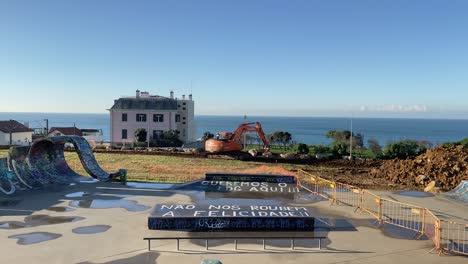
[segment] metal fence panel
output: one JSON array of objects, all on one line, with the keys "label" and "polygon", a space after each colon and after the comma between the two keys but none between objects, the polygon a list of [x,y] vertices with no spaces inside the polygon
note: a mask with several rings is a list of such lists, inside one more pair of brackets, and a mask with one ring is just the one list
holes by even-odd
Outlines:
[{"label": "metal fence panel", "polygon": [[381,202],[381,198],[378,196],[369,191],[363,189],[362,194],[361,210],[368,213],[376,218],[380,221],[382,220]]},{"label": "metal fence panel", "polygon": [[440,220],[440,248],[446,251],[464,255],[468,255],[468,225],[454,222],[450,221]]},{"label": "metal fence panel", "polygon": [[340,183],[336,182],[338,183],[335,183],[335,198],[337,203],[339,203],[354,207],[360,207],[361,205],[361,194],[362,190],[361,189],[351,185]]},{"label": "metal fence panel", "polygon": [[435,250],[440,248],[440,220],[429,210],[425,208],[424,207],[423,216],[423,234],[431,240],[432,240],[435,246]]},{"label": "metal fence panel", "polygon": [[382,220],[383,222],[418,232],[423,233],[423,225],[424,209],[421,207],[395,201],[385,199],[381,199],[382,209]]}]

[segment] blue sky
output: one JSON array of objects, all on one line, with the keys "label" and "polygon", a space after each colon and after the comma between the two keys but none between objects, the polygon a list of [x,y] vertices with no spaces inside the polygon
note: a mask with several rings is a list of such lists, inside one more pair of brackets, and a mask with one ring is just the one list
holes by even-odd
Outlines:
[{"label": "blue sky", "polygon": [[104,112],[112,105],[113,100],[123,95],[133,95],[136,89],[145,90],[154,94],[167,95],[173,89],[178,96],[192,92],[196,101],[196,114],[250,115],[349,116],[455,117],[468,119],[468,15],[468,1],[432,0],[328,1],[253,1],[169,1],[45,1],[2,0],[0,4],[0,112]]}]

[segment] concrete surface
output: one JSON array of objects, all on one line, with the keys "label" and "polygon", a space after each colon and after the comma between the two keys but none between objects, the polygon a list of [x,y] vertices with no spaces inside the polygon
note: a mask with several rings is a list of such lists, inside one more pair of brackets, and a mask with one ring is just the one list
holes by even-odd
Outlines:
[{"label": "concrete surface", "polygon": [[[263,251],[261,241],[249,241],[239,242],[239,250],[235,251],[232,241],[220,240],[211,240],[209,252],[204,249],[204,241],[194,239],[181,242],[181,252],[175,251],[175,241],[152,242],[152,251],[147,251],[147,243],[141,239],[148,236],[184,234],[167,231],[152,231],[147,229],[147,217],[152,207],[157,203],[189,203],[203,199],[203,195],[197,191],[182,191],[128,188],[116,183],[94,183],[50,188],[46,190],[24,192],[14,197],[0,198],[0,263],[185,263],[199,263],[204,259],[219,259],[223,264],[236,263],[419,263],[467,263],[467,257],[451,256],[440,256],[428,252],[434,247],[430,240],[414,240],[417,234],[390,226],[378,227],[370,216],[357,212],[353,208],[342,206],[330,206],[329,201],[317,201],[311,196],[298,202],[302,205],[306,205],[312,210],[321,226],[313,234],[328,236],[324,242],[322,251],[317,250],[317,241],[297,242],[297,250],[289,251],[289,240],[279,241],[267,241],[267,250]],[[452,202],[442,201],[430,202],[439,199],[434,197],[414,199],[401,197],[386,193],[397,199],[428,207],[444,214],[465,218],[466,207],[449,206]],[[111,205],[117,200],[133,201],[136,207],[99,209],[71,207],[70,203],[92,206],[91,199],[106,200]],[[18,239],[9,237],[15,235],[28,234],[33,232],[43,232],[55,234],[55,239],[27,245],[17,244]],[[86,226],[107,225],[111,227],[106,231],[93,234],[77,234],[71,230]],[[29,218],[27,222],[31,227],[8,229],[7,221],[24,222],[26,216],[46,215],[50,217]],[[66,222],[59,216],[80,217],[85,219],[73,222]],[[66,194],[84,192],[83,197],[66,197]],[[214,236],[223,234],[214,232]],[[264,232],[266,236],[272,233]],[[290,201],[293,204],[299,201]],[[190,234],[194,236],[203,234]]]},{"label": "concrete surface", "polygon": [[400,202],[407,203],[415,205],[426,208],[430,210],[438,217],[442,220],[453,221],[468,224],[468,203],[464,203],[457,201],[452,200],[443,196],[444,195],[437,194],[431,197],[414,197],[405,195],[401,195],[397,192],[383,191],[371,191],[375,194],[388,199]]}]

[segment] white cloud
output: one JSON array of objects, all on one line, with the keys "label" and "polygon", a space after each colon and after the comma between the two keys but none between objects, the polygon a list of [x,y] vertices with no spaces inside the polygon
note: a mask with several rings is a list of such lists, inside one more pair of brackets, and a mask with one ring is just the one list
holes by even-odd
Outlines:
[{"label": "white cloud", "polygon": [[425,105],[405,105],[394,104],[390,105],[370,106],[362,105],[359,109],[363,112],[400,112],[405,113],[412,112],[416,112],[420,113],[421,112],[428,112],[428,107]]}]

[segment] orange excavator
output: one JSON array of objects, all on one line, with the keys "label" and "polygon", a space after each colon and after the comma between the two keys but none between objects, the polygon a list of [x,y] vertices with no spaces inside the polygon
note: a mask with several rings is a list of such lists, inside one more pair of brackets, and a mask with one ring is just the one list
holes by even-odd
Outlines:
[{"label": "orange excavator", "polygon": [[233,133],[229,132],[220,132],[216,134],[214,138],[206,140],[205,145],[205,151],[212,153],[222,153],[239,152],[243,149],[242,142],[242,135],[246,132],[257,132],[264,145],[263,147],[265,151],[269,148],[269,144],[266,138],[260,123],[256,122],[254,123],[249,123],[241,124]]}]

